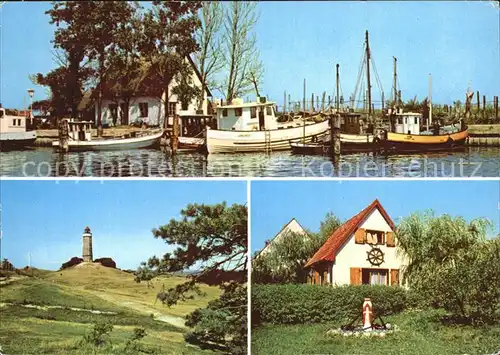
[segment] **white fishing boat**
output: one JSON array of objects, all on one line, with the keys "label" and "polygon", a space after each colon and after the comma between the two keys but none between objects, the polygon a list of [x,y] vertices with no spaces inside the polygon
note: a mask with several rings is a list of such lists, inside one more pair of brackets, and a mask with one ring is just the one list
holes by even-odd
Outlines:
[{"label": "white fishing boat", "polygon": [[7,115],[4,108],[0,107],[0,151],[4,151],[14,149],[21,149],[32,145],[36,139],[36,130],[27,131],[26,126],[26,117],[20,116]]},{"label": "white fishing boat", "polygon": [[92,151],[115,150],[126,150],[148,148],[158,145],[163,134],[163,130],[159,130],[143,132],[133,132],[124,137],[118,138],[111,138],[97,139],[93,140],[91,132],[92,122],[86,121],[75,122],[75,121],[64,120],[60,127],[59,140],[52,143],[54,148],[65,151]]},{"label": "white fishing boat", "polygon": [[232,153],[265,152],[291,149],[290,142],[311,142],[326,134],[329,128],[329,120],[323,119],[317,122],[313,119],[297,119],[291,122],[278,122],[275,116],[275,102],[267,102],[265,98],[260,98],[259,102],[244,103],[238,99],[233,100],[233,104],[217,107],[217,129],[207,128],[206,137],[207,153]]},{"label": "white fishing boat", "polygon": [[179,147],[178,145],[179,150],[194,151],[202,150],[204,148],[205,142],[205,138],[203,137],[195,137],[179,136],[178,139]]}]

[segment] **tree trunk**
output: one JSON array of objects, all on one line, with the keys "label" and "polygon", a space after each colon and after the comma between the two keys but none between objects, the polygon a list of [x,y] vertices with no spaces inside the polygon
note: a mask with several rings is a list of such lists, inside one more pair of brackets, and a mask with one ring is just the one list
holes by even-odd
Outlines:
[{"label": "tree trunk", "polygon": [[103,81],[104,60],[104,56],[102,52],[101,51],[101,55],[99,57],[99,85],[98,89],[99,91],[98,96],[99,94],[97,105],[97,116],[98,114],[97,121],[97,133],[98,137],[102,137],[103,133],[102,118],[102,99],[104,80]]}]

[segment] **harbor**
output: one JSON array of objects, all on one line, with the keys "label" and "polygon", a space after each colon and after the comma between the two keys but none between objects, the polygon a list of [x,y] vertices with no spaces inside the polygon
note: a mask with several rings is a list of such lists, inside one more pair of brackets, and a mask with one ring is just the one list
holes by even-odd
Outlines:
[{"label": "harbor", "polygon": [[358,177],[362,178],[381,177],[435,178],[464,177],[498,177],[500,169],[500,147],[471,146],[455,152],[439,152],[424,154],[380,155],[369,153],[345,154],[335,161],[328,156],[295,155],[288,151],[265,153],[211,154],[192,152],[179,152],[173,156],[167,148],[117,151],[59,153],[51,148],[42,147],[19,151],[0,152],[0,177],[61,177],[96,177],[100,178],[117,177],[149,177],[153,178],[174,177],[275,177],[279,178],[326,177]]}]

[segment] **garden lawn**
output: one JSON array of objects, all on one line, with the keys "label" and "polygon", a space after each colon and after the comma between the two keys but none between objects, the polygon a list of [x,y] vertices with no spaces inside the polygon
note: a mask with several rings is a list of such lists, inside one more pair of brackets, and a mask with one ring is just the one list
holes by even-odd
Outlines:
[{"label": "garden lawn", "polygon": [[359,338],[338,336],[334,337],[327,336],[326,332],[330,329],[338,329],[341,324],[324,323],[320,324],[290,325],[264,325],[252,329],[252,354],[271,354],[275,355],[304,354],[339,354],[346,355],[350,354],[363,355],[411,355],[482,354],[491,354],[500,349],[500,324],[475,328],[471,326],[459,325],[444,325],[439,321],[439,317],[442,313],[434,311],[410,311],[389,317],[385,321],[399,326],[400,331],[388,335],[384,338]]}]

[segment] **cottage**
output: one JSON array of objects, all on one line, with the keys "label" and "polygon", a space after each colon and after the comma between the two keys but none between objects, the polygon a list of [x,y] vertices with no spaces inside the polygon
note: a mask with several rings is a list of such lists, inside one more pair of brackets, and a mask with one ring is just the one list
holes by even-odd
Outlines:
[{"label": "cottage", "polygon": [[268,253],[272,250],[273,243],[275,243],[284,237],[287,233],[294,233],[298,234],[305,235],[306,233],[305,229],[301,226],[295,218],[292,218],[288,223],[284,225],[280,231],[270,240],[266,241],[264,248],[254,257],[257,258],[264,255]]},{"label": "cottage", "polygon": [[[112,98],[104,98],[102,102],[102,122],[103,126],[126,125],[136,122],[143,122],[148,125],[153,126],[164,126],[164,110],[165,92],[160,100],[160,98],[145,93],[136,95],[130,102],[128,109],[128,117],[124,112],[126,109],[126,105],[123,101]],[[193,98],[190,102],[181,102],[176,95],[172,93],[172,89],[177,85],[175,79],[169,84],[168,113],[169,120],[168,125],[172,125],[172,118],[176,113],[181,118],[181,122],[191,119],[206,119],[211,113],[211,106],[209,100],[212,95],[209,89],[205,87],[201,111],[198,107],[197,98]],[[189,56],[185,58],[192,66],[191,82],[198,88],[202,89],[202,79],[200,73],[192,59]],[[95,121],[97,124],[97,107],[94,107],[95,117]]]},{"label": "cottage", "polygon": [[380,285],[400,285],[400,271],[403,263],[400,257],[396,253],[396,242],[394,234],[395,225],[378,200],[376,200],[337,229],[305,265],[310,271],[308,282],[314,284],[357,285],[361,284]]}]

